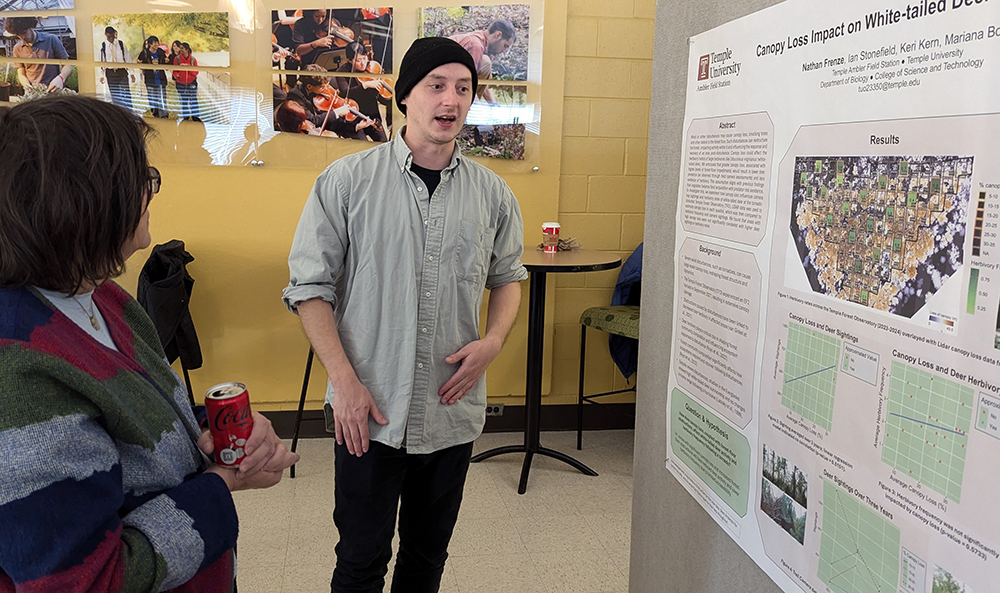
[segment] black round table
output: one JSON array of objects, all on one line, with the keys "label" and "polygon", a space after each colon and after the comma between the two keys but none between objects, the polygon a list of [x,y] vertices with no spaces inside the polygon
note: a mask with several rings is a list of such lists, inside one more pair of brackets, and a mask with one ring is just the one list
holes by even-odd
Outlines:
[{"label": "black round table", "polygon": [[540,445],[541,386],[542,379],[546,280],[547,273],[571,273],[601,271],[619,267],[622,262],[620,256],[596,250],[577,250],[552,253],[547,253],[537,250],[529,250],[522,255],[522,262],[530,274],[529,304],[524,441],[522,445],[503,446],[486,451],[473,457],[471,462],[479,462],[494,456],[509,453],[525,453],[518,489],[519,494],[525,494],[532,457],[537,453],[565,462],[587,475],[596,476],[596,472],[577,460],[567,455]]}]

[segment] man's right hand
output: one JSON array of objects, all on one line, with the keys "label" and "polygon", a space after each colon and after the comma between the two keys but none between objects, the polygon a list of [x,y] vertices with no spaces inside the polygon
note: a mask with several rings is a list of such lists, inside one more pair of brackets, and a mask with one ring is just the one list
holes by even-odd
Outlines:
[{"label": "man's right hand", "polygon": [[360,456],[369,450],[369,437],[368,420],[369,414],[379,425],[385,425],[389,422],[378,409],[368,390],[356,377],[334,387],[334,402],[335,436],[338,444],[346,444],[349,454]]}]

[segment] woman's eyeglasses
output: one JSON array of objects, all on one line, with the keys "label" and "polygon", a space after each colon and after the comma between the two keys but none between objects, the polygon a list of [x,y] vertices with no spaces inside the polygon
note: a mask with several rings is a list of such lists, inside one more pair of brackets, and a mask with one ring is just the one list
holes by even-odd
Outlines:
[{"label": "woman's eyeglasses", "polygon": [[148,184],[149,186],[150,198],[160,190],[161,182],[161,175],[157,168],[150,166],[148,170]]}]

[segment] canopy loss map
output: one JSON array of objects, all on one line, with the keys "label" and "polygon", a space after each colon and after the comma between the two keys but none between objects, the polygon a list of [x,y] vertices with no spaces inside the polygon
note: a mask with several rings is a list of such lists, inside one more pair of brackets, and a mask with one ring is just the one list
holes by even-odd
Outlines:
[{"label": "canopy loss map", "polygon": [[973,157],[943,156],[856,156],[852,157],[796,157],[791,228],[799,256],[813,291],[908,318],[912,317],[924,304],[962,266]]}]

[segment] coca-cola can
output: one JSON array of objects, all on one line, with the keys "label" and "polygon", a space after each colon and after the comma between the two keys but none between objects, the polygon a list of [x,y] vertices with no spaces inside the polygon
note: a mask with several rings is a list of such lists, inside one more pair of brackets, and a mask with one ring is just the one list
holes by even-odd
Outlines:
[{"label": "coca-cola can", "polygon": [[243,383],[235,382],[227,382],[212,387],[206,392],[205,401],[209,425],[214,444],[216,463],[221,466],[236,468],[245,456],[245,445],[251,434],[253,423],[248,391]]}]

